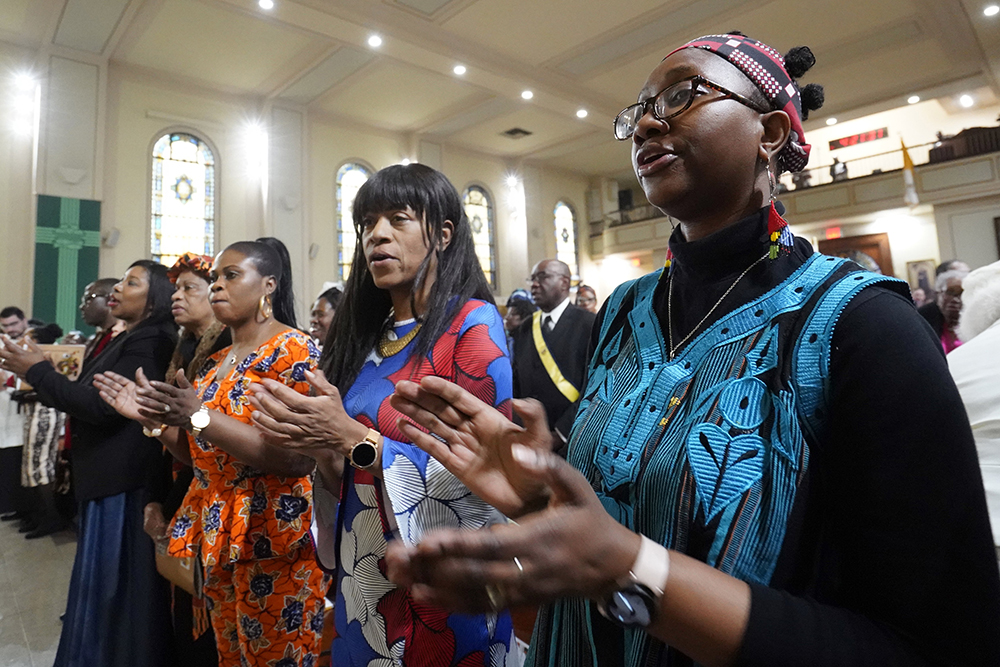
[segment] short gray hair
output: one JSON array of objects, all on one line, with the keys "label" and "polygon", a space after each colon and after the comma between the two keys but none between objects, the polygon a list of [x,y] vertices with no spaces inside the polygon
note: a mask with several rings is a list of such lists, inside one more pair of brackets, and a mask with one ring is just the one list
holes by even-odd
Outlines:
[{"label": "short gray hair", "polygon": [[960,281],[964,281],[969,272],[954,270],[949,270],[937,275],[935,282],[935,291],[939,293],[946,290],[948,281],[952,279],[957,279]]}]

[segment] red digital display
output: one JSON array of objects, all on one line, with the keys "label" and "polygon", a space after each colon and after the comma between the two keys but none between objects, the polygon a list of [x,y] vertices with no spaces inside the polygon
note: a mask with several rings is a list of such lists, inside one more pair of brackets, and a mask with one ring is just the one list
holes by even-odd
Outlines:
[{"label": "red digital display", "polygon": [[830,141],[829,148],[831,151],[848,147],[867,142],[883,139],[888,137],[888,132],[887,128],[881,128],[879,129],[870,131]]}]

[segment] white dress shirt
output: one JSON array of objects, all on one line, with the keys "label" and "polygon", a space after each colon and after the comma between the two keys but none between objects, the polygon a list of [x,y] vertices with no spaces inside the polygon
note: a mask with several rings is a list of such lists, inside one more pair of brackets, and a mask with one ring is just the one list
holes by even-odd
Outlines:
[{"label": "white dress shirt", "polygon": [[570,303],[570,298],[568,297],[549,312],[542,311],[541,322],[542,326],[544,326],[546,317],[551,318],[551,325],[554,329],[559,319]]},{"label": "white dress shirt", "polygon": [[1000,546],[1000,320],[977,336],[953,351],[947,357],[950,370],[962,397],[972,428],[986,492],[989,513],[995,546]]}]

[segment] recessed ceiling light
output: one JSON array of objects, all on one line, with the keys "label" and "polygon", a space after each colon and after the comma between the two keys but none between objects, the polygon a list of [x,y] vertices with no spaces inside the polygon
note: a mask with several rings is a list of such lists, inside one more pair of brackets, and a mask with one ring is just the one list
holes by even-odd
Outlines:
[{"label": "recessed ceiling light", "polygon": [[378,35],[371,35],[367,41],[368,45],[373,48],[377,48],[381,46],[383,42],[382,38]]},{"label": "recessed ceiling light", "polygon": [[521,94],[522,99],[527,100],[528,100],[532,99],[534,95],[532,91],[530,90],[524,90]]},{"label": "recessed ceiling light", "polygon": [[273,9],[274,5],[274,0],[258,0],[258,6],[262,9],[269,10]]},{"label": "recessed ceiling light", "polygon": [[963,94],[959,99],[959,104],[965,108],[969,108],[973,106],[975,102],[972,96],[967,94]]},{"label": "recessed ceiling light", "polygon": [[588,111],[582,108],[578,110],[577,109],[576,116],[579,118],[586,118],[588,115]]},{"label": "recessed ceiling light", "polygon": [[910,96],[907,100],[908,104],[916,104],[916,103],[920,102],[921,98],[916,95],[912,95],[914,96]]},{"label": "recessed ceiling light", "polygon": [[838,120],[835,118],[828,118],[825,123],[829,126],[831,126],[837,124]]},{"label": "recessed ceiling light", "polygon": [[461,76],[467,73],[467,68],[463,65],[456,65],[453,69],[454,74]]},{"label": "recessed ceiling light", "polygon": [[1000,11],[1000,6],[996,5],[990,5],[984,8],[983,12],[985,16],[990,17],[997,15]]},{"label": "recessed ceiling light", "polygon": [[506,182],[507,186],[512,188],[517,186],[519,181],[516,175],[507,175]]},{"label": "recessed ceiling light", "polygon": [[22,90],[28,91],[33,89],[35,85],[35,79],[29,74],[23,72],[15,75],[15,82],[18,88]]}]

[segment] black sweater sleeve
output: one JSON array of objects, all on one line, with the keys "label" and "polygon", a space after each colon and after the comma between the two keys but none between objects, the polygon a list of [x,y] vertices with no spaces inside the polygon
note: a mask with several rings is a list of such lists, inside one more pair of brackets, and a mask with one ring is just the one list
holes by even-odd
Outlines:
[{"label": "black sweater sleeve", "polygon": [[[100,398],[99,393],[90,380],[78,382],[70,381],[47,362],[40,362],[29,369],[25,378],[38,394],[44,404],[57,409],[76,419],[98,426],[119,424],[125,421],[113,408]],[[142,367],[148,378],[162,380],[173,342],[156,326],[139,328],[126,334],[117,360],[110,367],[101,370],[110,370],[127,378],[134,378],[136,370]]]},{"label": "black sweater sleeve", "polygon": [[875,286],[860,293],[846,309],[833,334],[830,373],[830,409],[825,433],[811,455],[813,520],[821,521],[815,581],[807,597],[756,585],[752,586],[751,613],[738,665],[806,665],[816,667],[923,665],[1000,665],[1000,585],[977,458],[967,416],[936,337],[905,298]]}]

